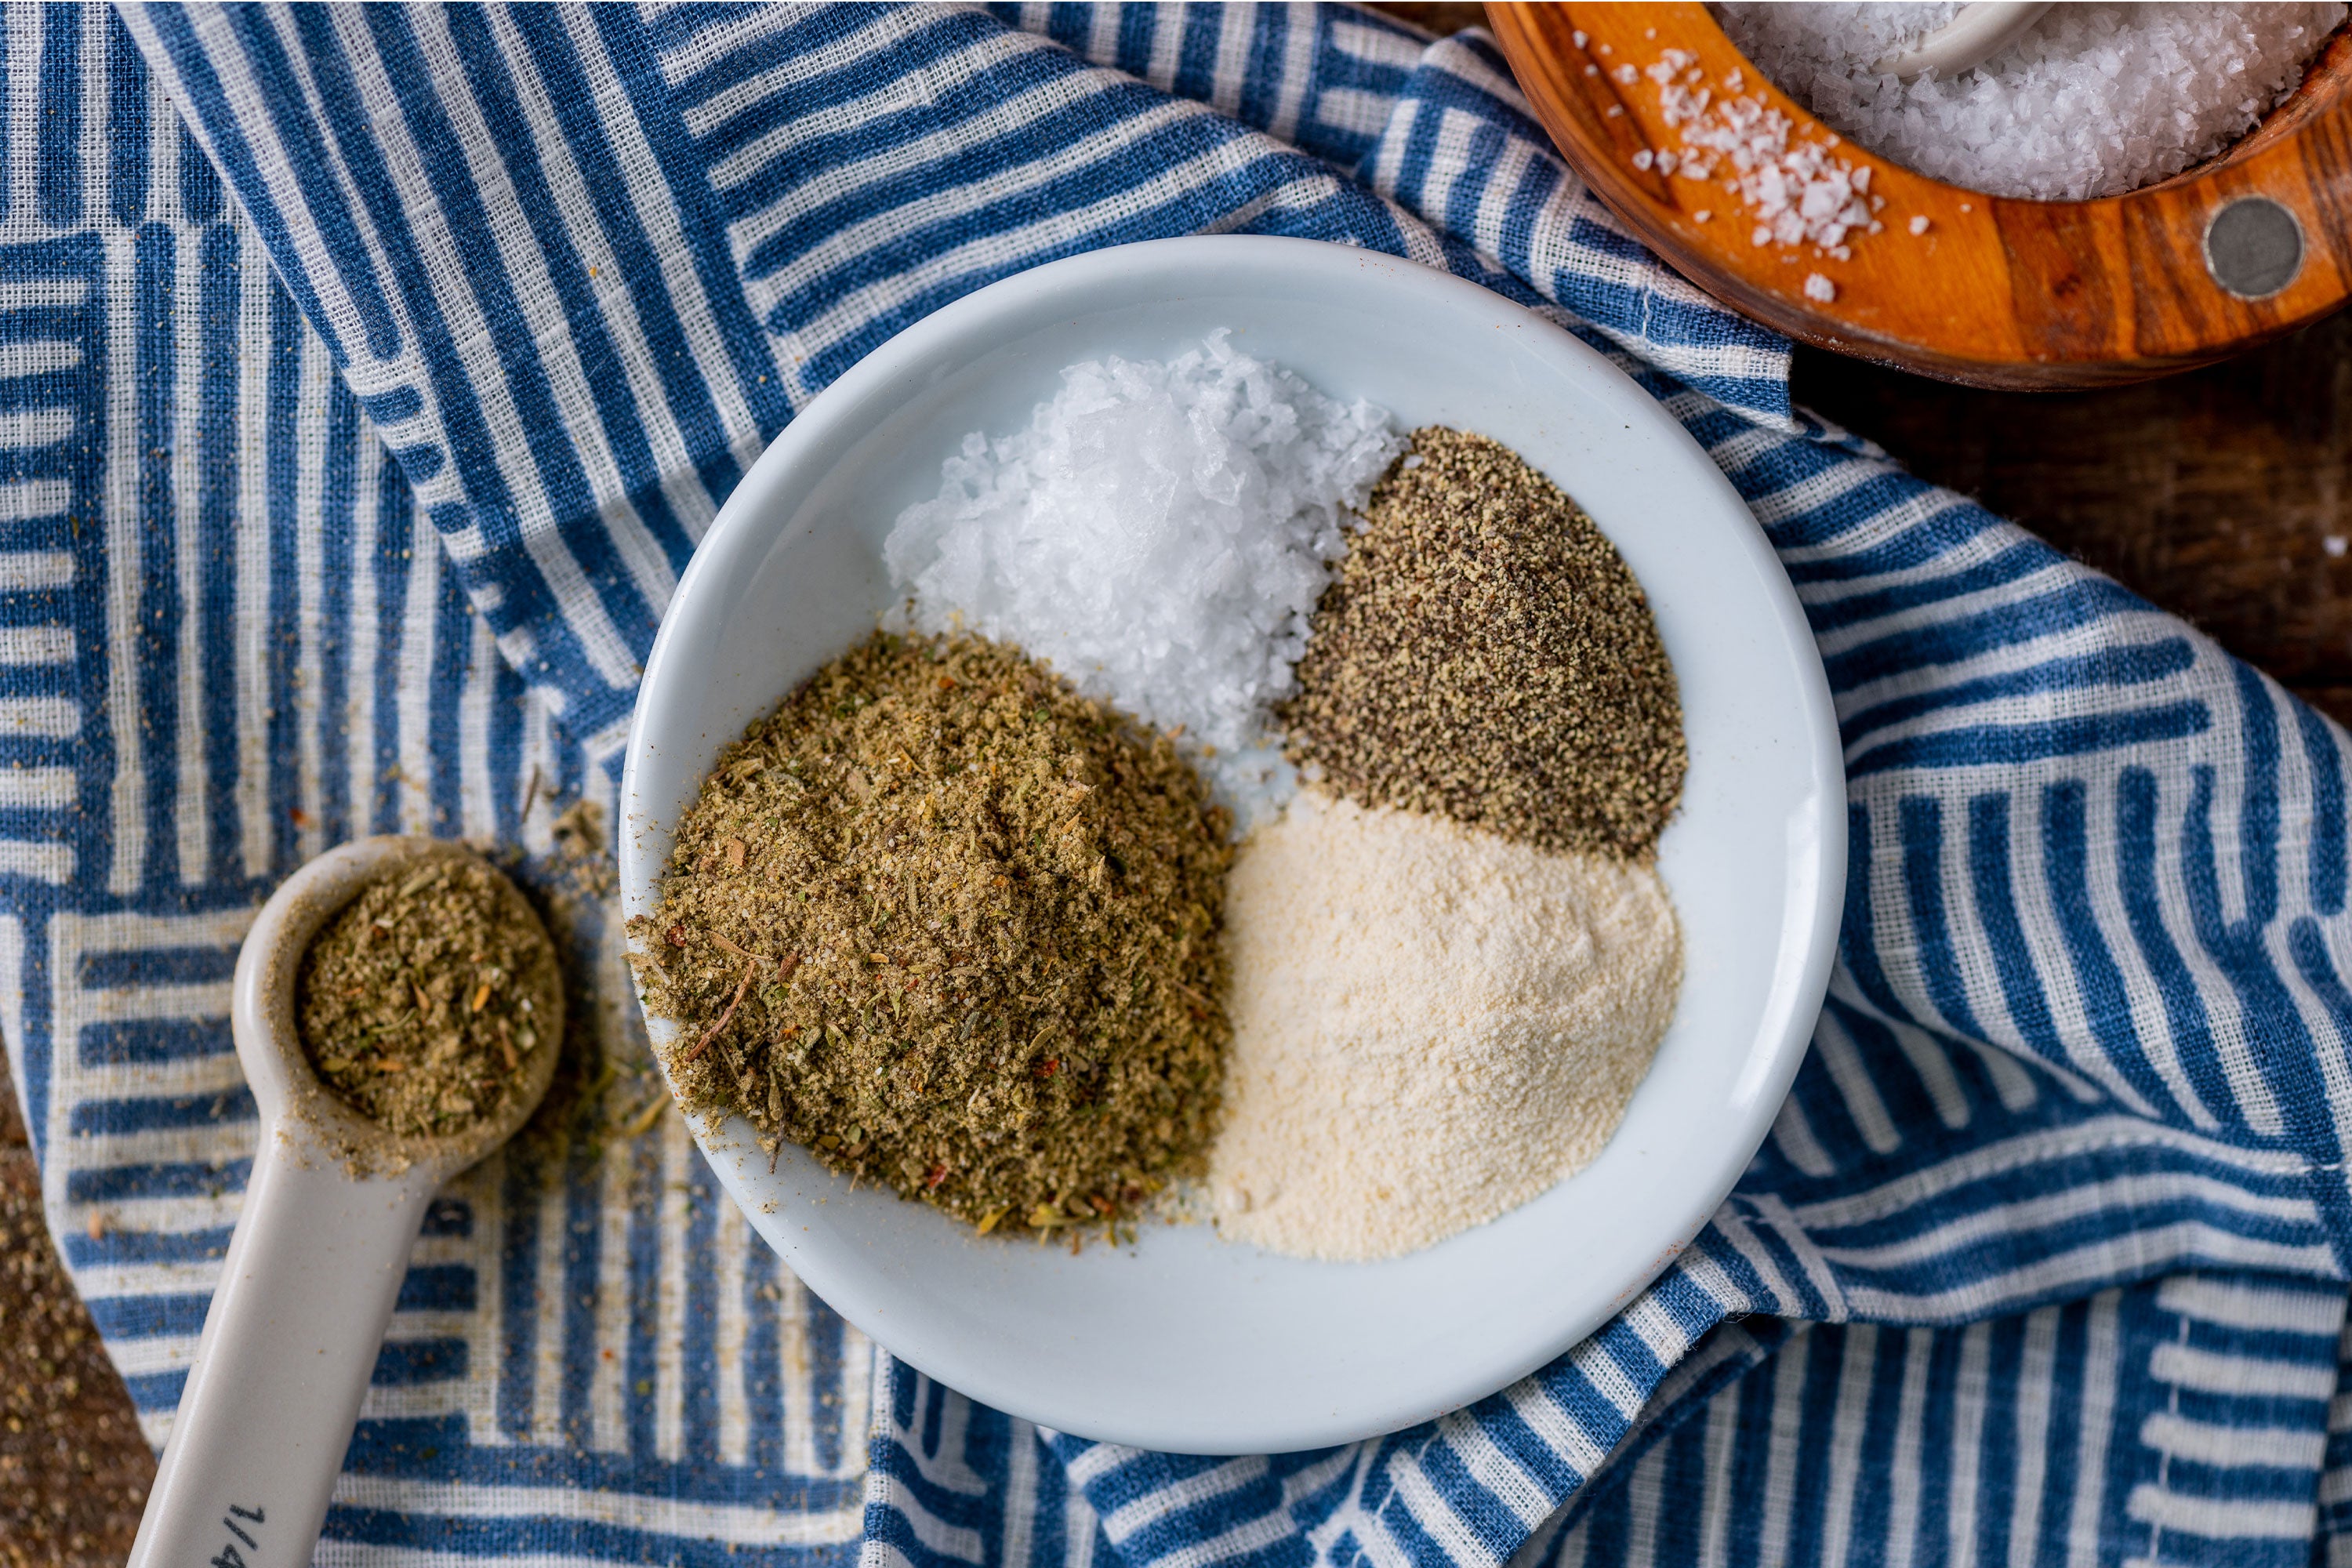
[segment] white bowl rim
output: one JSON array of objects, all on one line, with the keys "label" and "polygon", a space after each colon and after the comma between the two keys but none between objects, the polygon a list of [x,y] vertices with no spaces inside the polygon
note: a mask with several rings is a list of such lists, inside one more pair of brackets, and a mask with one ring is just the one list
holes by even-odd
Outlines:
[{"label": "white bowl rim", "polygon": [[[1846,847],[1843,752],[1825,673],[1798,596],[1744,500],[1701,447],[1664,406],[1599,352],[1554,322],[1478,284],[1422,263],[1323,240],[1232,234],[1151,239],[1087,251],[1033,268],[965,295],[913,322],[843,372],[774,437],[723,503],[681,576],[646,659],[626,739],[617,832],[625,915],[648,910],[662,868],[631,825],[652,818],[635,811],[648,710],[672,686],[696,679],[690,668],[671,668],[682,626],[712,584],[762,558],[782,522],[770,515],[770,498],[794,483],[799,464],[843,437],[877,395],[919,374],[946,346],[986,332],[991,322],[1087,285],[1140,271],[1197,278],[1247,247],[1260,262],[1333,278],[1363,268],[1405,276],[1434,296],[1475,296],[1479,308],[1548,337],[1549,348],[1575,364],[1580,386],[1632,427],[1686,450],[1696,483],[1710,481],[1750,523],[1728,542],[1759,567],[1773,625],[1812,677],[1796,695],[1806,732],[1794,740],[1832,799],[1820,813],[1802,887],[1792,875],[1780,929],[1805,958],[1793,983],[1780,984],[1739,1076],[1745,1090],[1737,1136],[1639,1277],[1623,1279],[1597,1320],[1568,1318],[1541,1343],[1492,1347],[1463,1373],[1447,1409],[1473,1404],[1549,1363],[1602,1326],[1669,1267],[1721,1205],[1769,1132],[1806,1051],[1829,980],[1842,913]],[[891,1354],[979,1402],[1065,1433],[1143,1448],[1215,1454],[1286,1452],[1362,1439],[1412,1426],[1438,1413],[1423,1395],[1390,1397],[1354,1389],[1330,1406],[1172,1428],[1146,1412],[1067,1407],[1033,1392],[947,1338],[912,1338],[889,1316],[890,1292],[866,1293],[819,1247],[798,1243],[762,1206],[736,1146],[716,1147],[729,1125],[688,1120],[714,1176],[759,1233],[814,1293]]]}]

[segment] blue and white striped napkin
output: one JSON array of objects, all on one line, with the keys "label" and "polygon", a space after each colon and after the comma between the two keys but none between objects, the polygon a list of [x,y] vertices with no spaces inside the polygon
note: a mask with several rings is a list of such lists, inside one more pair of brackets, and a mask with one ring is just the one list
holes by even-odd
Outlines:
[{"label": "blue and white striped napkin", "polygon": [[[539,1131],[451,1189],[420,1242],[328,1524],[321,1563],[847,1561],[995,1568],[1276,1563],[2332,1563],[2352,1558],[2351,1396],[2336,1404],[2352,1245],[2346,736],[2179,623],[1788,404],[1786,347],[1665,272],[1566,175],[1482,36],[1435,43],[1346,6],[204,8],[62,5],[0,16],[0,1014],[60,1245],[150,1428],[165,1436],[255,1137],[225,1017],[234,948],[261,897],[302,858],[347,836],[404,827],[499,840],[551,902],[576,962],[582,1070]],[[1417,257],[1539,308],[1612,353],[1684,421],[1746,494],[1809,607],[1844,724],[1853,850],[1842,959],[1810,1058],[1766,1148],[1698,1243],[1604,1331],[1535,1377],[1440,1422],[1342,1450],[1220,1460],[1144,1454],[1036,1431],[892,1364],[796,1286],[719,1196],[677,1118],[658,1112],[584,836],[609,807],[639,662],[692,544],[766,437],[866,350],[942,302],[1042,259],[1124,240],[1205,230],[1298,234]]]}]

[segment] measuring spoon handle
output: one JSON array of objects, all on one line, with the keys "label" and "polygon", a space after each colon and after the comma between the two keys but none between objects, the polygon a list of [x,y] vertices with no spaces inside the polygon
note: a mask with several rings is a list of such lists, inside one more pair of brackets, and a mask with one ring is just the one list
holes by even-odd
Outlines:
[{"label": "measuring spoon handle", "polygon": [[289,1142],[295,1135],[265,1121],[243,1205],[129,1563],[133,1568],[307,1568],[438,1172],[419,1165],[394,1177],[353,1178],[330,1158]]}]

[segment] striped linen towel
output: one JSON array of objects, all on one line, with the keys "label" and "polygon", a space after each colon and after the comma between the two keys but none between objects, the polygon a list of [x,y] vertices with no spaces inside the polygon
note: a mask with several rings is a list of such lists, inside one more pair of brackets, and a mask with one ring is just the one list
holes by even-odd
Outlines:
[{"label": "striped linen towel", "polygon": [[[1093,1563],[2300,1563],[2351,1558],[2352,1394],[2337,1396],[2352,1246],[2346,735],[2179,623],[1788,403],[1786,348],[1665,272],[1565,174],[1481,35],[1435,43],[1345,6],[199,8],[61,5],[0,12],[0,1012],[58,1242],[155,1440],[166,1436],[256,1133],[225,1018],[234,949],[260,899],[303,858],[350,835],[407,828],[498,840],[551,903],[576,978],[578,1068],[532,1134],[451,1187],[419,1242],[327,1527],[320,1562],[897,1562],[1010,1568]],[[1527,1381],[1437,1423],[1339,1450],[1224,1460],[1149,1455],[1036,1430],[898,1367],[799,1289],[724,1203],[657,1089],[624,995],[601,840],[640,658],[694,542],[766,438],[862,353],[941,302],[1050,257],[1134,238],[1213,230],[1305,235],[1416,257],[1538,308],[1605,349],[1681,418],[1748,498],[1812,617],[1844,726],[1853,852],[1841,960],[1808,1063],[1763,1152],[1694,1247],[1601,1333]]]}]

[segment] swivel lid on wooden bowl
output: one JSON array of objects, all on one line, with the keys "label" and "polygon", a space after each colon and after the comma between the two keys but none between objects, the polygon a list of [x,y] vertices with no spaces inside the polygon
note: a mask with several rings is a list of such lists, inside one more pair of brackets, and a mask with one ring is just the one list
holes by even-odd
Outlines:
[{"label": "swivel lid on wooden bowl", "polygon": [[[2331,37],[2292,97],[2225,153],[2173,178],[2105,200],[2045,202],[1989,195],[1921,175],[1842,139],[1748,63],[1701,4],[1489,5],[1488,20],[1536,113],[1570,164],[1638,237],[1696,285],[1789,336],[1844,353],[1980,386],[2053,390],[2143,380],[2228,357],[2326,315],[2352,297],[2352,36]],[[1757,218],[1724,184],[1727,165],[1705,181],[1661,170],[1659,154],[1685,152],[1681,128],[1668,121],[1669,86],[1749,100],[1789,118],[1791,145],[1814,144],[1853,168],[1877,233],[1855,230],[1829,250],[1812,242],[1756,244]]]}]

